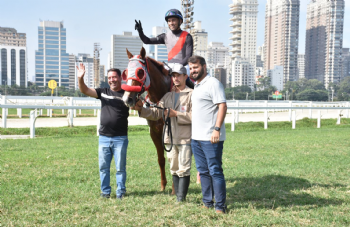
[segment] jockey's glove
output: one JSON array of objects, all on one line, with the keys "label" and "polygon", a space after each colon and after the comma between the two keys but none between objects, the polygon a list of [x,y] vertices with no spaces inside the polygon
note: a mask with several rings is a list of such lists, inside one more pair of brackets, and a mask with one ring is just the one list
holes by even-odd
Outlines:
[{"label": "jockey's glove", "polygon": [[135,21],[135,30],[137,30],[139,32],[143,31],[142,25],[140,19],[138,23],[136,19]]}]

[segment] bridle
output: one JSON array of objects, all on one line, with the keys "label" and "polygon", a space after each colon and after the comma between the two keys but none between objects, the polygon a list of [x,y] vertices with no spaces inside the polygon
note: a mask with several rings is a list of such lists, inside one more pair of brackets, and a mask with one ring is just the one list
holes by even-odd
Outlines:
[{"label": "bridle", "polygon": [[[164,123],[164,127],[162,137],[162,144],[165,151],[170,152],[173,146],[173,142],[171,126],[171,120],[169,116],[170,112],[170,108],[166,108],[160,107],[155,104],[151,104],[144,99],[141,95],[150,88],[149,64],[147,60],[142,59],[137,55],[129,59],[129,63],[128,68],[123,71],[122,75],[122,79],[127,82],[130,80],[137,81],[141,84],[138,86],[134,86],[126,84],[122,84],[122,89],[129,92],[136,92],[136,98],[135,102],[142,100],[149,107],[153,107],[162,110],[162,115]],[[164,142],[164,135],[166,131],[166,127],[168,129],[167,133],[170,138],[171,142],[170,149],[166,149]],[[141,69],[143,73],[140,77],[139,72]],[[168,109],[167,116],[163,113]]]},{"label": "bridle", "polygon": [[[134,86],[126,84],[122,84],[122,89],[129,92],[136,92],[137,94],[137,99],[146,91],[149,89],[150,85],[149,66],[147,59],[141,59],[138,54],[129,59],[129,61],[128,68],[123,71],[122,75],[122,79],[127,82],[130,80],[135,81],[137,81],[141,84],[137,86]],[[142,75],[139,75],[140,70],[142,70]]]}]

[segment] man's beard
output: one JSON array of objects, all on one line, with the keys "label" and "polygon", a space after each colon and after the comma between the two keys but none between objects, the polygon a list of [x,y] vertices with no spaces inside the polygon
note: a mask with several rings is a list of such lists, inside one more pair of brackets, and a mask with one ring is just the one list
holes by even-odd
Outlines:
[{"label": "man's beard", "polygon": [[197,77],[196,78],[192,72],[192,75],[191,75],[194,80],[197,81],[203,77],[204,73],[204,67],[202,67],[202,68],[198,73]]}]

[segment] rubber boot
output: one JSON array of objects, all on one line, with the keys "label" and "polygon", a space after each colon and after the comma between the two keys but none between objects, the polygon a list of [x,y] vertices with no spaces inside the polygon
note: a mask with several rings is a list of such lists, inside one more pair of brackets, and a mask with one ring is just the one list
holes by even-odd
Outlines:
[{"label": "rubber boot", "polygon": [[180,177],[179,180],[179,184],[177,200],[178,202],[182,202],[186,200],[186,198],[190,182],[190,176],[186,176],[184,177]]},{"label": "rubber boot", "polygon": [[174,186],[175,192],[175,194],[178,198],[178,191],[179,193],[178,187],[179,189],[179,176],[175,175],[172,175],[173,179]]}]

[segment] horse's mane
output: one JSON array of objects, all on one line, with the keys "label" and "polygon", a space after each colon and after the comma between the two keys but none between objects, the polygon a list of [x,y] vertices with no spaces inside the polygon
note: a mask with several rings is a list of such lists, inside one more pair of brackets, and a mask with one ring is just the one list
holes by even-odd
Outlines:
[{"label": "horse's mane", "polygon": [[155,65],[158,70],[164,75],[169,75],[169,70],[168,70],[164,67],[164,63],[158,61],[152,58],[148,57],[147,58],[151,63]]}]

